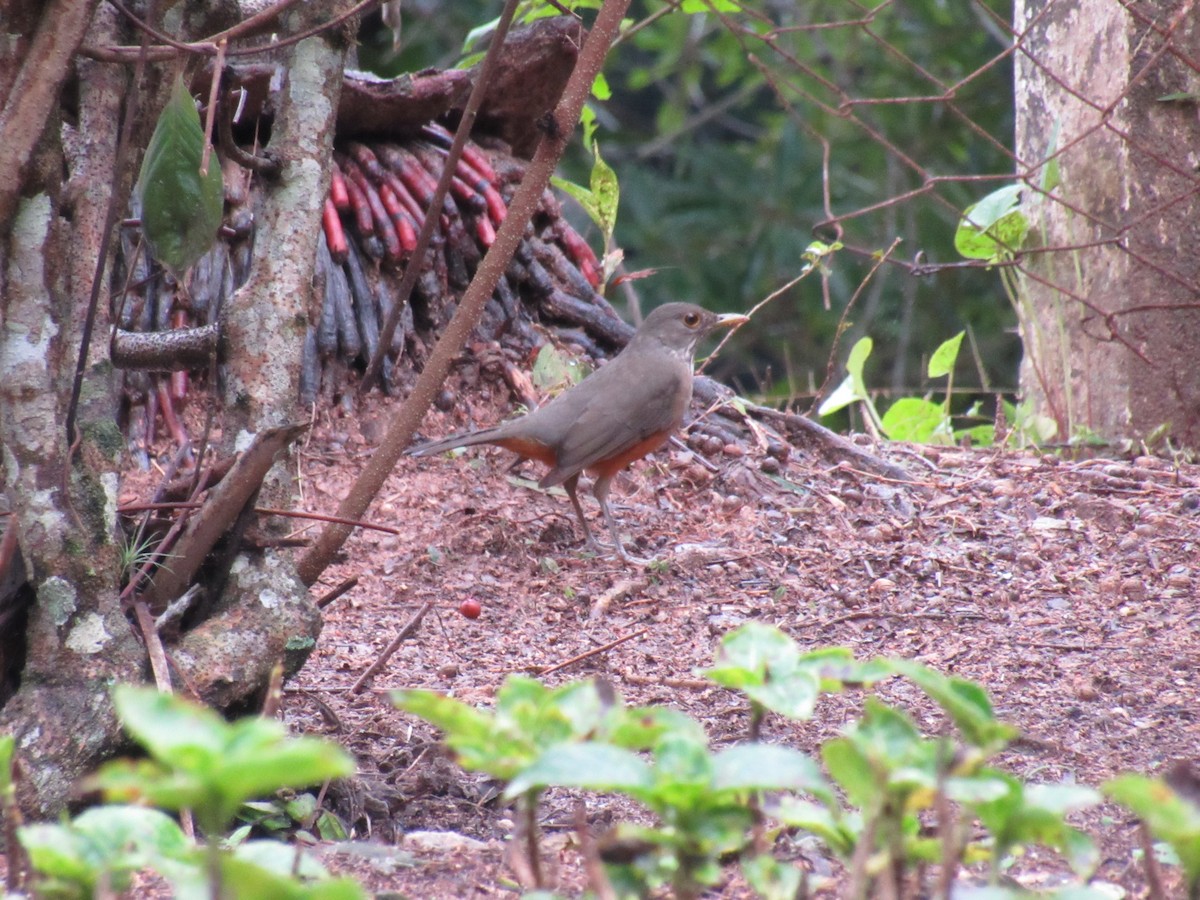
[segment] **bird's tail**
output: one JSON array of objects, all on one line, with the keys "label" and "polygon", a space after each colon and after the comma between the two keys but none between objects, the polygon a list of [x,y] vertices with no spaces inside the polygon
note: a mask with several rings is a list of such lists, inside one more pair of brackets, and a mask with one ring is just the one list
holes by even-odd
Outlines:
[{"label": "bird's tail", "polygon": [[412,446],[404,451],[404,455],[420,457],[429,456],[459,448],[487,443],[492,439],[498,429],[493,427],[477,431],[460,433],[452,435],[442,439]]}]

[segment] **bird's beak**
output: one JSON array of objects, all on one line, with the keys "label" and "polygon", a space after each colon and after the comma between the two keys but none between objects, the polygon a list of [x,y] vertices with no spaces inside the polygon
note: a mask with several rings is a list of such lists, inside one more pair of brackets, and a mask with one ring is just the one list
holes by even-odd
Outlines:
[{"label": "bird's beak", "polygon": [[734,314],[722,314],[718,315],[713,328],[732,328],[743,324],[749,322],[749,317],[741,314]]}]

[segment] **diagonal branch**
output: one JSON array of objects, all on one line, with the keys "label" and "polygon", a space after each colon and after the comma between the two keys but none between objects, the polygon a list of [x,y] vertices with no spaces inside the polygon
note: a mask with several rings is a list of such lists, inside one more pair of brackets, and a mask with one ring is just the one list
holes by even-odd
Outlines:
[{"label": "diagonal branch", "polygon": [[[506,270],[575,127],[592,86],[630,4],[630,0],[605,0],[580,52],[572,74],[542,136],[540,144],[491,246],[410,394],[381,445],[337,511],[341,518],[361,518],[415,433],[472,330],[476,327],[488,299]],[[299,577],[307,585],[313,584],[351,533],[344,525],[329,525],[298,564]]]},{"label": "diagonal branch", "polygon": [[383,326],[377,348],[369,362],[359,387],[359,394],[367,393],[377,381],[402,312],[409,302],[435,231],[440,221],[440,213],[464,147],[475,123],[476,115],[492,83],[494,73],[500,60],[504,41],[518,5],[516,0],[507,0],[497,24],[495,32],[465,107],[416,241],[416,246],[410,256],[394,302]]}]

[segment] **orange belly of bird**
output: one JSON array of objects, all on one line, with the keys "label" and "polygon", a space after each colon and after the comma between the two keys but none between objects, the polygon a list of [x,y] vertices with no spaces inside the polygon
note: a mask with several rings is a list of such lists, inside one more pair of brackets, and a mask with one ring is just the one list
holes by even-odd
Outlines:
[{"label": "orange belly of bird", "polygon": [[670,431],[659,434],[653,435],[635,444],[618,455],[594,462],[586,466],[587,472],[598,479],[611,477],[631,463],[650,454],[664,445],[670,436]]},{"label": "orange belly of bird", "polygon": [[527,439],[513,437],[494,441],[495,445],[511,451],[527,459],[535,460],[551,467],[556,464],[556,455],[553,450],[538,442]]}]

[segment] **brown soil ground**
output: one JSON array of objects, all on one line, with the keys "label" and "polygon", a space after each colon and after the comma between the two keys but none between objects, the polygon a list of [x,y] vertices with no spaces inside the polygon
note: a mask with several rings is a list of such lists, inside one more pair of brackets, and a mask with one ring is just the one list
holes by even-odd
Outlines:
[{"label": "brown soil ground", "polygon": [[[522,873],[507,854],[516,816],[492,780],[460,770],[439,746],[436,730],[390,706],[391,689],[423,686],[486,707],[508,674],[536,674],[633,634],[633,638],[559,669],[544,680],[551,686],[590,676],[608,681],[630,704],[668,704],[702,721],[715,748],[746,739],[749,714],[739,697],[698,677],[723,635],[751,619],[780,627],[806,649],[843,645],[863,659],[881,655],[909,658],[983,684],[1001,716],[1024,735],[997,763],[1028,782],[1098,784],[1121,771],[1161,774],[1176,761],[1200,759],[1200,470],[1152,457],[1070,460],[1051,454],[863,444],[912,475],[908,485],[793,455],[784,472],[788,485],[761,477],[759,448],[722,459],[715,475],[683,451],[660,452],[616,481],[612,500],[633,552],[659,561],[649,568],[584,554],[566,496],[534,489],[536,466],[514,476],[509,453],[486,448],[460,458],[404,459],[367,516],[401,534],[359,531],[315,589],[318,596],[353,574],[360,583],[328,607],[319,647],[285,692],[284,715],[294,731],[329,736],[356,755],[361,777],[332,788],[326,802],[353,828],[353,841],[316,848],[327,866],[384,895],[426,900],[520,895]],[[397,402],[374,398],[362,413],[326,408],[299,455],[304,508],[332,514],[386,429]],[[1147,897],[1138,825],[1129,812],[1108,803],[1073,818],[1102,848],[1097,879]],[[577,797],[552,790],[541,807],[542,844],[549,885],[563,896],[581,896],[588,884],[575,836]],[[823,699],[810,723],[767,717],[762,737],[813,754],[857,716],[862,691]],[[848,876],[811,838],[784,834],[773,850],[811,872],[818,897],[840,897]],[[1071,882],[1070,870],[1054,852],[1032,847],[1010,873],[1032,890]],[[944,733],[948,724],[913,686],[895,679],[876,688],[885,699],[906,707],[927,734]],[[349,688],[427,601],[434,609],[361,693]],[[590,831],[645,814],[608,796],[585,797]],[[459,394],[478,404],[472,419],[483,425],[505,415],[507,400],[475,385]],[[434,412],[424,432],[435,437],[469,425],[463,417]],[[733,865],[712,897],[753,897]],[[161,881],[142,881],[135,896],[167,897]],[[1182,895],[1177,870],[1162,871],[1166,896]],[[466,598],[480,602],[483,614],[472,621],[457,611]]]},{"label": "brown soil ground", "polygon": [[[423,686],[485,707],[508,674],[538,672],[627,636],[637,637],[554,672],[547,684],[589,677],[605,678],[630,703],[672,705],[703,722],[715,748],[745,738],[749,716],[738,697],[697,677],[723,634],[752,619],[780,627],[805,648],[848,646],[860,659],[883,655],[910,658],[985,686],[999,714],[1024,734],[998,764],[1029,782],[1098,784],[1119,772],[1161,773],[1175,761],[1200,757],[1200,469],[1153,458],[1067,460],[1057,455],[884,445],[872,450],[906,469],[915,482],[902,484],[793,456],[785,471],[791,490],[758,477],[759,450],[724,459],[714,476],[682,452],[661,452],[617,481],[612,497],[633,551],[660,561],[650,569],[583,554],[566,496],[540,492],[508,471],[511,455],[495,450],[402,462],[368,515],[402,533],[358,532],[317,593],[354,574],[359,586],[329,606],[319,648],[286,692],[286,718],[297,731],[328,735],[356,754],[363,777],[331,798],[356,831],[353,851],[329,847],[323,856],[333,869],[359,876],[370,888],[418,899],[513,895],[519,876],[504,855],[515,817],[489,779],[460,770],[439,748],[436,730],[390,707],[390,689]],[[381,400],[363,417],[324,413],[302,453],[299,469],[307,508],[332,513],[381,435],[394,407]],[[1126,810],[1105,804],[1075,818],[1102,847],[1098,879],[1146,895],[1137,823]],[[540,811],[551,885],[565,895],[579,895],[587,883],[574,839],[575,797],[551,793]],[[811,723],[768,718],[763,737],[813,754],[857,715],[862,693],[823,699]],[[809,841],[786,835],[775,850],[812,872],[823,896],[836,896],[846,873]],[[1031,889],[1063,883],[1070,871],[1054,853],[1032,847],[1011,874]],[[912,686],[895,680],[878,688],[884,698],[907,707],[927,734],[943,732],[947,724]],[[361,694],[348,689],[423,604],[434,609]],[[586,810],[594,832],[637,812],[608,798],[590,796]],[[424,423],[427,435],[441,435],[471,424],[437,412]],[[751,896],[734,869],[713,897]],[[479,601],[483,615],[472,621],[457,611],[466,598]],[[1178,890],[1178,874],[1168,866],[1165,887]],[[502,413],[483,404],[482,423]]]}]

